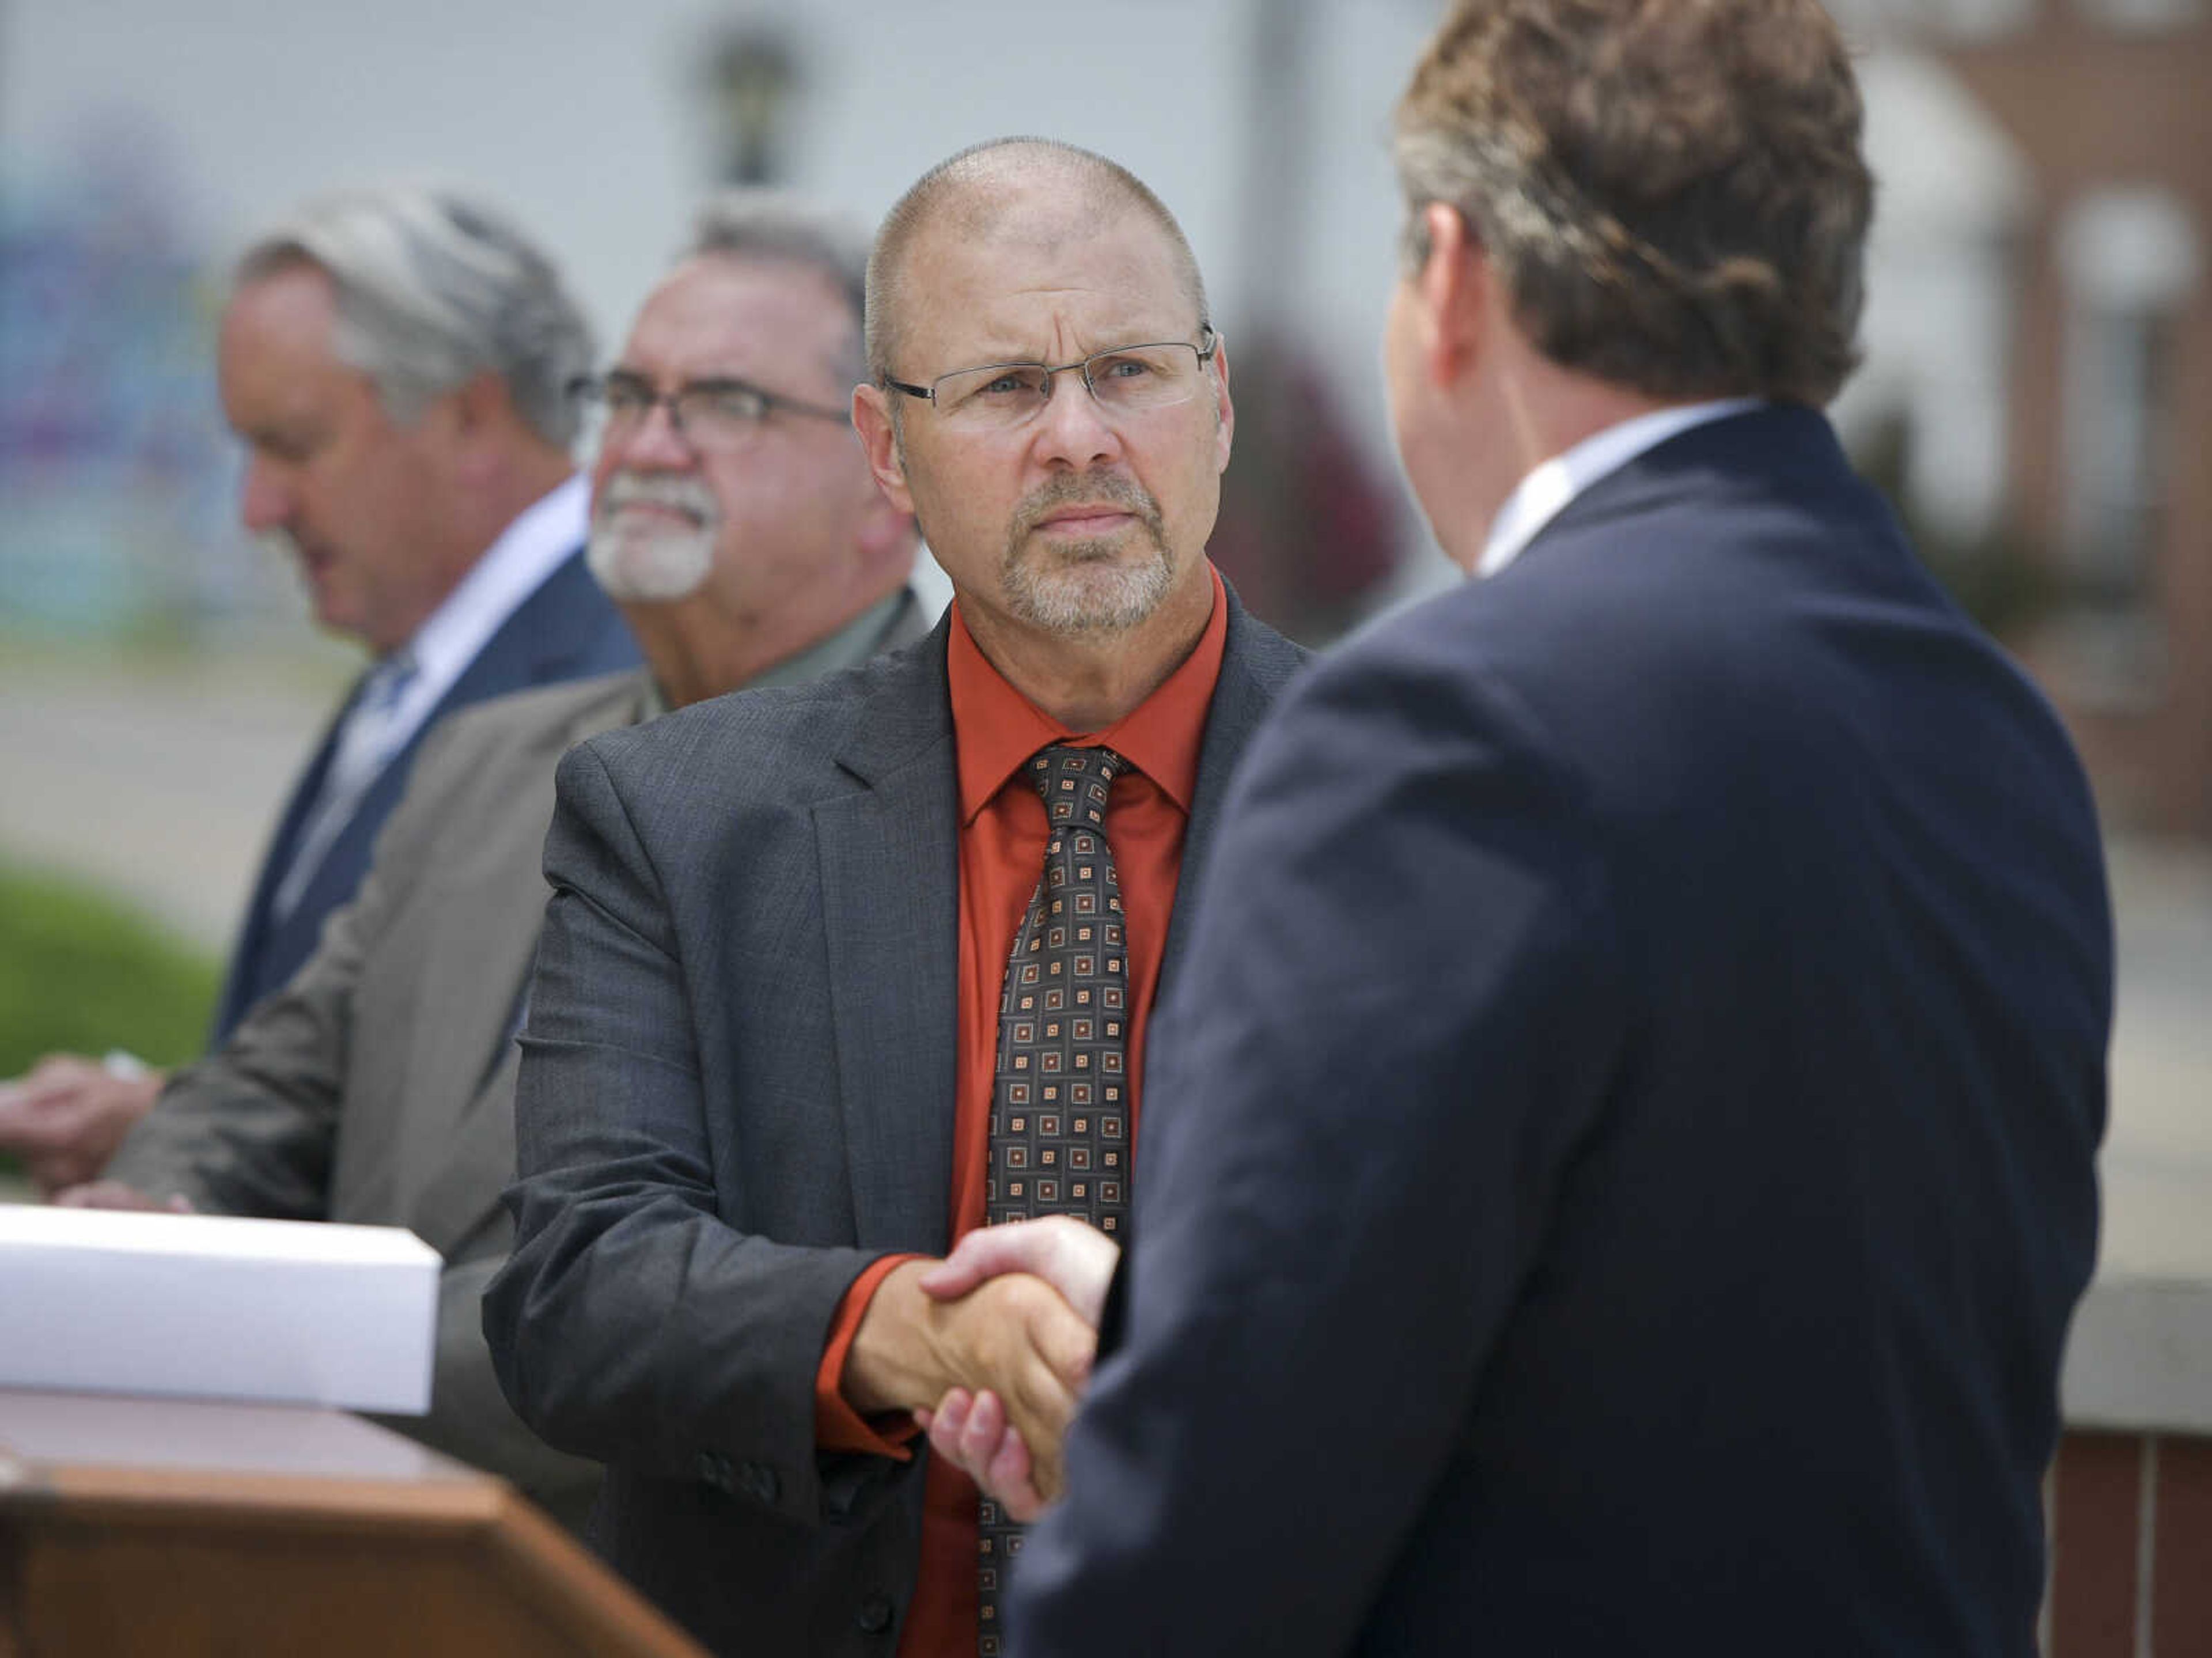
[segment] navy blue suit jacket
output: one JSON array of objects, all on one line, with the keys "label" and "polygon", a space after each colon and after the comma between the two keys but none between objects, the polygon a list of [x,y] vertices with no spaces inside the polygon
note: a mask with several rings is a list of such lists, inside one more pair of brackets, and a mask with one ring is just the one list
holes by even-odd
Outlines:
[{"label": "navy blue suit jacket", "polygon": [[530,687],[627,669],[640,660],[634,636],[586,568],[580,548],[564,561],[492,635],[401,751],[377,778],[331,846],[295,908],[279,921],[272,905],[333,755],[343,707],[291,794],[263,862],[228,974],[209,1046],[218,1046],[255,1002],[288,982],[313,952],[330,911],[349,900],[368,868],[377,832],[399,799],[421,741],[441,717],[461,707]]},{"label": "navy blue suit jacket", "polygon": [[1013,1574],[1018,1654],[1171,1653],[2031,1654],[2043,1562],[2039,1482],[2054,1443],[2060,1344],[2092,1266],[2112,963],[2097,828],[2075,757],[2044,700],[1932,583],[1815,412],[1771,408],[1691,430],[1589,488],[1506,571],[1376,627],[1292,687],[1232,787],[1178,987],[1153,1036],[1121,1350],[1103,1360],[1069,1447],[1070,1501],[1036,1531]]}]

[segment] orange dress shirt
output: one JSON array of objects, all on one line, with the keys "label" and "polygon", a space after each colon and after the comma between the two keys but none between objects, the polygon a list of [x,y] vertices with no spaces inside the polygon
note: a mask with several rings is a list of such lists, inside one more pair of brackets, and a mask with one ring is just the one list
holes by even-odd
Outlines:
[{"label": "orange dress shirt", "polygon": [[[1115,781],[1106,829],[1122,897],[1130,1004],[1128,1111],[1132,1146],[1139,1127],[1146,1035],[1175,897],[1205,724],[1225,648],[1226,602],[1216,573],[1212,615],[1193,652],[1143,703],[1112,726],[1091,734],[1067,732],[1000,677],[974,641],[955,602],[950,630],[948,670],[962,817],[958,841],[960,917],[956,1120],[951,1184],[951,1235],[955,1240],[984,1223],[988,1131],[1004,969],[1042,866],[1048,827],[1044,805],[1023,770],[1037,749],[1060,742],[1110,746],[1133,768]],[[945,1461],[927,1467],[920,1572],[897,1649],[901,1658],[972,1658],[977,1645],[977,1491],[972,1481]],[[908,1458],[915,1429],[905,1424],[872,1424],[845,1401],[840,1388],[846,1354],[876,1287],[908,1254],[873,1261],[842,1301],[817,1377],[817,1439],[823,1448]]]}]

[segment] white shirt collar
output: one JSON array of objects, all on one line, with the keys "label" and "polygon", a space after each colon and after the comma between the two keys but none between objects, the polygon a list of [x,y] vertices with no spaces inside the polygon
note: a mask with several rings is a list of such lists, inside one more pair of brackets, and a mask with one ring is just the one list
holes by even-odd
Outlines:
[{"label": "white shirt collar", "polygon": [[504,530],[407,643],[417,671],[394,712],[394,723],[409,736],[437,705],[500,628],[584,540],[588,529],[589,484],[583,476],[573,476],[521,512]]},{"label": "white shirt collar", "polygon": [[1577,495],[1653,447],[1698,425],[1749,411],[1763,404],[1758,398],[1737,398],[1667,408],[1607,427],[1538,465],[1522,479],[1492,521],[1476,571],[1477,577],[1492,576],[1512,563],[1540,531]]}]

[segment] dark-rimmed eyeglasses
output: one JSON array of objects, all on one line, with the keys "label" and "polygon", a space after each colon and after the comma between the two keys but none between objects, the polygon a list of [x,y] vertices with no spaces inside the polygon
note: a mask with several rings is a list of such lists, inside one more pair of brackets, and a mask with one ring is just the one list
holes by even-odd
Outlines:
[{"label": "dark-rimmed eyeglasses", "polygon": [[670,392],[661,392],[640,375],[617,371],[601,376],[583,377],[571,383],[570,392],[588,410],[599,413],[602,441],[626,442],[646,425],[654,407],[666,404],[673,428],[696,448],[703,451],[728,449],[746,443],[773,410],[849,425],[849,412],[774,392],[737,378],[716,378],[689,382]]},{"label": "dark-rimmed eyeglasses", "polygon": [[884,387],[931,404],[939,417],[949,423],[975,429],[1004,429],[1018,427],[1037,416],[1049,403],[1057,376],[1075,372],[1098,407],[1109,414],[1143,411],[1192,401],[1206,384],[1205,367],[1219,349],[1220,337],[1210,325],[1201,331],[1201,344],[1170,340],[1115,347],[1057,367],[1037,362],[1006,362],[982,365],[944,374],[925,386],[885,377]]}]

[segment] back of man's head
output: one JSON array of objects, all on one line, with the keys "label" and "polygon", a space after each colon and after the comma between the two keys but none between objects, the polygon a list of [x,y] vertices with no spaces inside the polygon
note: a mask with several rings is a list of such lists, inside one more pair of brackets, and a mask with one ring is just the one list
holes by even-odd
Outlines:
[{"label": "back of man's head", "polygon": [[335,300],[334,349],[340,359],[372,378],[392,420],[409,423],[440,397],[487,371],[501,380],[514,412],[544,443],[565,449],[575,436],[580,417],[569,387],[592,366],[595,349],[590,329],[547,255],[497,212],[446,191],[411,186],[354,189],[319,198],[269,230],[240,258],[233,291],[296,266],[313,266],[329,277]]},{"label": "back of man's head", "polygon": [[1459,0],[1419,64],[1397,112],[1396,162],[1411,214],[1406,256],[1418,264],[1430,251],[1421,209],[1437,202],[1456,209],[1510,295],[1516,323],[1532,344],[1558,365],[1662,399],[1757,394],[1819,406],[1829,401],[1855,367],[1863,245],[1872,210],[1872,182],[1860,152],[1861,102],[1845,47],[1816,0]]}]

